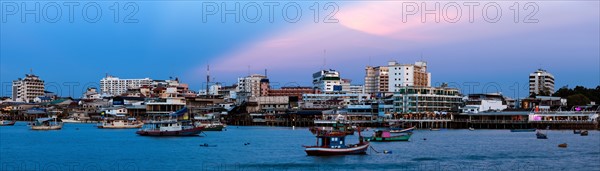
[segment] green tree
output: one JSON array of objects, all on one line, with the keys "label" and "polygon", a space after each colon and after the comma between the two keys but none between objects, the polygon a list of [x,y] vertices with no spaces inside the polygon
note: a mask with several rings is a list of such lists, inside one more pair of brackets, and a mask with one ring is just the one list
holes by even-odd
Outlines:
[{"label": "green tree", "polygon": [[575,94],[567,97],[567,100],[568,106],[578,106],[585,105],[589,104],[591,100],[587,97],[582,94]]}]

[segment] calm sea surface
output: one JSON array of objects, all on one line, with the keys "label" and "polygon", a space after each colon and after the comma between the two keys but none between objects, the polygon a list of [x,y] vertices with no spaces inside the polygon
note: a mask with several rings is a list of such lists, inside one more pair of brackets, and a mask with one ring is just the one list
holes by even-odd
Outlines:
[{"label": "calm sea surface", "polygon": [[[124,130],[97,129],[93,124],[65,124],[61,131],[31,131],[25,122],[18,122],[16,126],[0,127],[0,158],[1,170],[554,170],[600,170],[600,132],[592,130],[587,138],[573,134],[572,131],[548,131],[548,140],[537,140],[534,132],[522,133],[512,133],[508,130],[445,130],[439,131],[417,130],[409,142],[370,143],[375,150],[369,150],[368,155],[323,157],[306,156],[302,145],[314,145],[316,140],[306,128],[266,127],[244,127],[230,126],[224,132],[209,132],[197,137],[143,137],[135,134],[136,129]],[[350,136],[346,138],[351,144],[358,141],[356,136]],[[568,143],[568,148],[557,148],[560,143]],[[375,149],[380,152],[384,150],[391,151],[391,154],[377,153]],[[200,147],[205,143],[217,147]],[[372,129],[364,133],[372,135]]]}]

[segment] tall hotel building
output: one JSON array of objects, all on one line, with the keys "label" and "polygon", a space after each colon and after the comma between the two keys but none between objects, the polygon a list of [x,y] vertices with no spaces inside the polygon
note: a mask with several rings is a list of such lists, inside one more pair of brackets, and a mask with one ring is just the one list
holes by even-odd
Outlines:
[{"label": "tall hotel building", "polygon": [[126,92],[128,88],[139,88],[145,85],[151,85],[152,83],[152,79],[148,78],[140,79],[119,79],[118,77],[108,76],[100,80],[100,85],[102,93],[102,94],[112,96],[118,96]]},{"label": "tall hotel building", "polygon": [[374,95],[380,93],[386,94],[390,94],[394,92],[398,92],[402,87],[410,86],[423,87],[431,87],[431,73],[427,72],[427,63],[423,61],[419,61],[414,64],[400,64],[395,61],[390,61],[387,66],[380,66],[374,67],[368,66],[366,67],[365,86],[365,92]]},{"label": "tall hotel building", "polygon": [[13,101],[22,102],[31,102],[37,97],[46,95],[45,94],[44,81],[40,79],[39,78],[38,76],[31,74],[26,74],[26,77],[22,79],[20,77],[18,80],[14,80],[13,82],[12,89],[12,95]]},{"label": "tall hotel building", "polygon": [[538,69],[538,70],[534,72],[529,75],[529,92],[530,94],[541,95],[541,94],[546,95],[550,95],[554,93],[554,82],[555,80],[553,75],[545,70],[541,69]]}]

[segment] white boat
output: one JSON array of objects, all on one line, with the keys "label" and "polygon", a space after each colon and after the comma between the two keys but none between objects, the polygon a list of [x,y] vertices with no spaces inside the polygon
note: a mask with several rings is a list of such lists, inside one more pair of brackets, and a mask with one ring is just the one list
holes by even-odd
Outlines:
[{"label": "white boat", "polygon": [[137,128],[141,128],[144,124],[145,123],[137,121],[119,120],[105,120],[97,125],[98,128],[105,129],[126,129]]},{"label": "white boat", "polygon": [[60,120],[64,123],[83,123],[85,122],[77,118],[64,118],[66,119],[62,119]]},{"label": "white boat", "polygon": [[62,128],[63,124],[62,122],[59,122],[55,119],[57,118],[39,118],[31,124],[31,129],[34,130],[58,130]]}]

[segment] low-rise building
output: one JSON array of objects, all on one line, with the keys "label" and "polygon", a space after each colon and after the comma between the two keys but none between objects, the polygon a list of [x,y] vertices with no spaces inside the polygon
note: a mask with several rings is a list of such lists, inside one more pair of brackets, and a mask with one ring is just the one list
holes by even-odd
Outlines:
[{"label": "low-rise building", "polygon": [[458,112],[458,107],[462,102],[462,98],[460,95],[459,90],[455,88],[439,87],[428,87],[406,86],[400,88],[398,92],[395,92],[393,96],[395,112],[402,113],[438,112]]}]

